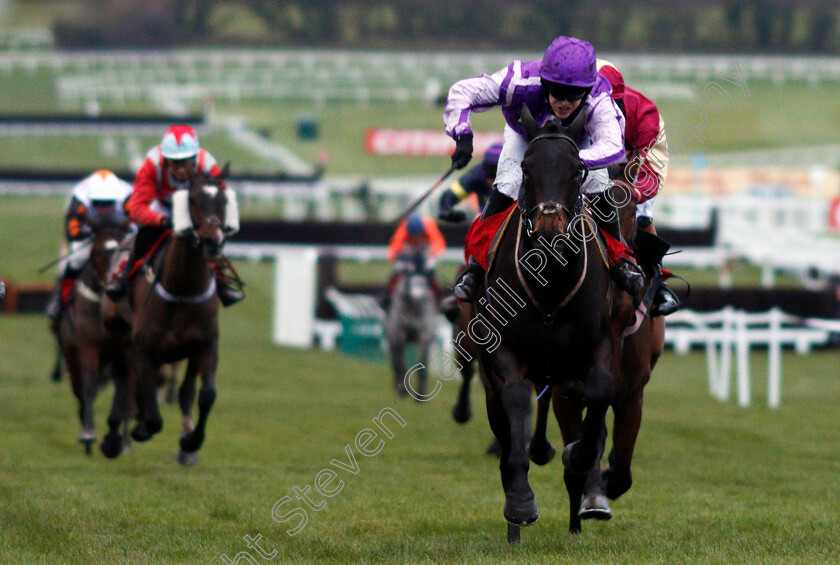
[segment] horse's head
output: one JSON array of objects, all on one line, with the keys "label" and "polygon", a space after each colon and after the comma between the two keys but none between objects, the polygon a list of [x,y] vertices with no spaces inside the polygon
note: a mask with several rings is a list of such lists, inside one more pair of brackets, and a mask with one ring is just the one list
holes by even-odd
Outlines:
[{"label": "horse's head", "polygon": [[561,126],[558,120],[552,118],[542,126],[537,124],[529,109],[526,105],[522,113],[522,123],[530,141],[522,162],[523,180],[518,203],[523,220],[529,234],[545,237],[550,242],[555,235],[564,232],[574,216],[580,209],[580,188],[586,174],[586,170],[579,158],[579,150],[575,140],[579,137],[585,124],[585,115],[582,111],[568,127]]},{"label": "horse's head", "polygon": [[218,175],[214,177],[207,174],[190,171],[189,180],[189,189],[177,198],[181,201],[176,203],[176,198],[173,194],[173,228],[177,236],[186,236],[193,237],[198,245],[202,246],[210,258],[216,258],[224,241],[226,223],[227,197],[225,193],[224,182],[229,172],[229,162]]},{"label": "horse's head", "polygon": [[88,215],[86,222],[92,230],[94,235],[90,253],[90,259],[101,279],[105,280],[109,271],[111,258],[123,239],[128,234],[130,227],[130,220],[116,209],[116,204],[112,203],[101,207],[94,203],[97,213]]},{"label": "horse's head", "polygon": [[405,254],[398,259],[398,269],[401,273],[401,280],[397,288],[397,292],[408,305],[413,307],[421,304],[433,296],[430,280],[431,270],[425,249],[419,248]]}]

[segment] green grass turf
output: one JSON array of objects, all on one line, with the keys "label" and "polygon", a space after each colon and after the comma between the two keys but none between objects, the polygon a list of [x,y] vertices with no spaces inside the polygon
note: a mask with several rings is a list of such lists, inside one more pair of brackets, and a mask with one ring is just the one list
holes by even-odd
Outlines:
[{"label": "green grass turf", "polygon": [[[568,508],[559,461],[530,471],[542,517],[535,526],[523,530],[523,544],[509,548],[504,540],[503,497],[496,461],[482,455],[489,438],[480,385],[473,388],[474,421],[461,427],[449,415],[457,385],[446,381],[441,395],[424,404],[394,399],[387,367],[329,353],[281,348],[270,344],[271,266],[243,264],[240,271],[249,284],[247,301],[223,311],[217,397],[198,467],[181,469],[175,461],[180,416],[175,406],[163,406],[164,431],[149,443],[135,444],[133,453],[111,462],[98,453],[86,458],[77,440],[76,406],[66,381],[55,385],[48,380],[53,347],[44,316],[0,316],[0,426],[4,437],[0,455],[0,563],[214,563],[248,549],[242,536],[262,534],[261,547],[279,552],[274,563],[778,563],[826,563],[840,560],[840,541],[835,532],[840,513],[836,479],[840,464],[836,448],[840,439],[835,417],[840,385],[836,352],[784,356],[783,402],[778,411],[764,407],[766,355],[753,354],[754,407],[747,410],[709,398],[703,355],[664,356],[646,392],[645,416],[634,462],[634,488],[612,506],[616,517],[609,523],[585,523],[582,536],[566,533]],[[397,411],[407,426],[390,425],[394,435],[377,455],[365,458],[352,446],[359,472],[338,471],[343,489],[318,512],[308,509],[309,523],[293,538],[284,532],[296,522],[281,524],[272,519],[272,506],[296,487],[305,488],[332,459],[346,460],[345,446],[387,406]],[[96,404],[97,431],[101,434],[113,389],[106,388]],[[551,424],[548,437],[559,444],[557,427]],[[303,503],[293,499],[283,512]],[[269,562],[250,550],[259,564]],[[316,504],[323,497],[309,491]]]}]

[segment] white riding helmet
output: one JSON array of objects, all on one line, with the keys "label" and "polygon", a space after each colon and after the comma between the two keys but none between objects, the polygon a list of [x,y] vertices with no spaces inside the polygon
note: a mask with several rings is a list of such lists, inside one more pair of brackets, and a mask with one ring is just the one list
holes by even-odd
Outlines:
[{"label": "white riding helmet", "polygon": [[90,201],[120,201],[124,199],[126,195],[126,183],[120,179],[109,170],[99,170],[92,174],[88,179],[88,194]]},{"label": "white riding helmet", "polygon": [[165,159],[180,160],[191,158],[197,156],[199,149],[199,144],[197,135],[191,126],[181,124],[173,126],[169,128],[162,139],[161,148],[162,155]]}]

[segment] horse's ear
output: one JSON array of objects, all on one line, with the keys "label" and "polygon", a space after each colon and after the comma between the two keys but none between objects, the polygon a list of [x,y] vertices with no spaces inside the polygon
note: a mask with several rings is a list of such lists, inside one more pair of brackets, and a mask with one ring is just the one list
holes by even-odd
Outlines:
[{"label": "horse's ear", "polygon": [[582,133],[586,124],[586,114],[584,111],[580,111],[577,116],[570,125],[564,128],[564,133],[574,140],[578,140]]},{"label": "horse's ear", "polygon": [[528,138],[533,138],[536,134],[539,128],[539,126],[533,116],[527,104],[523,104],[520,121],[526,132]]},{"label": "horse's ear", "polygon": [[228,161],[223,167],[221,171],[217,177],[215,178],[218,180],[223,181],[228,177],[230,170],[230,161]]}]

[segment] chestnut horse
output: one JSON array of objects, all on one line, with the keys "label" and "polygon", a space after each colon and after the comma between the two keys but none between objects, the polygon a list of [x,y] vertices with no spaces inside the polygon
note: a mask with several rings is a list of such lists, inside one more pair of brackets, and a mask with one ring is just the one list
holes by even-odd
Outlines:
[{"label": "chestnut horse", "polygon": [[[538,391],[552,385],[556,408],[560,397],[579,397],[583,403],[554,410],[566,444],[563,456],[565,481],[571,506],[579,508],[588,474],[600,465],[605,418],[614,387],[611,366],[616,340],[610,319],[611,283],[591,218],[581,214],[582,200],[580,189],[587,172],[579,158],[576,142],[584,125],[584,113],[566,129],[553,120],[540,127],[525,106],[521,120],[530,141],[522,162],[523,180],[518,203],[519,216],[501,238],[494,262],[487,270],[484,296],[476,302],[470,334],[479,346],[490,426],[501,445],[500,473],[505,494],[504,515],[509,524],[508,541],[518,541],[518,526],[533,524],[540,516],[528,479],[529,461],[525,437],[533,384]],[[580,531],[580,519],[576,511],[570,522],[570,530]]]},{"label": "chestnut horse", "polygon": [[111,257],[128,231],[129,221],[119,221],[106,215],[98,221],[87,220],[94,233],[89,259],[81,269],[72,293],[69,306],[58,321],[52,324],[52,329],[57,338],[59,349],[67,367],[73,392],[79,403],[79,416],[82,427],[79,436],[87,454],[91,455],[91,446],[96,440],[94,429],[93,406],[98,388],[108,382],[109,373],[117,381],[129,378],[128,344],[118,336],[106,330],[100,312],[104,286],[108,274]]},{"label": "chestnut horse", "polygon": [[[224,181],[230,168],[227,164],[219,176],[191,174],[189,188],[173,193],[173,228],[162,249],[150,263],[144,265],[130,293],[133,309],[131,336],[134,364],[138,377],[137,399],[139,414],[131,435],[137,441],[148,441],[163,427],[156,391],[161,365],[187,359],[187,368],[178,396],[182,417],[182,430],[178,460],[183,464],[197,463],[197,452],[203,444],[208,417],[216,396],[215,378],[218,359],[218,304],[214,263],[219,257],[223,243],[227,199],[224,192]],[[191,413],[196,394],[196,380],[199,375],[202,381],[198,396],[198,420],[194,425]],[[119,455],[113,447],[103,444],[103,451],[108,450],[109,457]]]},{"label": "chestnut horse", "polygon": [[[632,484],[631,463],[636,441],[641,427],[644,388],[649,381],[653,370],[664,349],[665,317],[652,318],[645,315],[643,309],[635,310],[636,305],[626,293],[618,293],[614,303],[612,315],[614,330],[625,337],[617,341],[621,346],[614,355],[612,372],[615,380],[614,392],[610,403],[614,414],[612,444],[606,469],[593,469],[586,481],[584,500],[580,508],[570,508],[570,513],[582,512],[580,517],[606,519],[611,518],[611,511],[605,497],[613,501],[629,490]],[[537,422],[530,452],[531,460],[540,465],[548,464],[554,454],[554,448],[545,438],[548,404],[541,402],[538,409]],[[627,242],[634,242],[636,229],[635,202],[622,196],[629,193],[620,187],[613,187],[613,193],[615,202],[627,202],[618,208],[622,235]],[[642,297],[652,296],[651,286],[656,282],[656,265],[639,256],[639,264],[645,274],[645,285],[640,293]],[[580,404],[583,399],[563,397],[555,401],[555,410],[563,411],[570,402]],[[599,509],[596,514],[592,510],[595,506]]]}]

